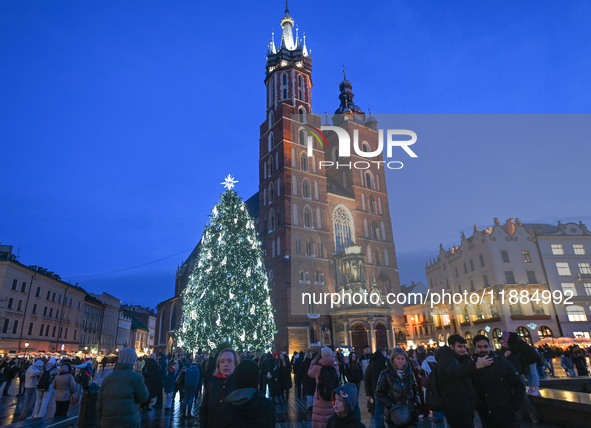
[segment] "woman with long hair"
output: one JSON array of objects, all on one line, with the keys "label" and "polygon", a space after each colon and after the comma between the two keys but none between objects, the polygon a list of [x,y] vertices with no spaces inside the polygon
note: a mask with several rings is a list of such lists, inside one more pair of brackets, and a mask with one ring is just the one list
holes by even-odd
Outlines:
[{"label": "woman with long hair", "polygon": [[289,359],[282,353],[280,353],[278,359],[278,372],[279,382],[281,389],[281,396],[284,401],[287,402],[289,395],[289,391],[292,387],[291,372],[291,365]]}]

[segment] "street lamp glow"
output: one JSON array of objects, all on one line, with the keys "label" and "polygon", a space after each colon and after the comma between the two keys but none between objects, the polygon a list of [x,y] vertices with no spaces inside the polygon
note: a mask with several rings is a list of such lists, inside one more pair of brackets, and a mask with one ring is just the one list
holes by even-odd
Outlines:
[{"label": "street lamp glow", "polygon": [[30,344],[27,342],[25,342],[25,346],[27,349]]}]

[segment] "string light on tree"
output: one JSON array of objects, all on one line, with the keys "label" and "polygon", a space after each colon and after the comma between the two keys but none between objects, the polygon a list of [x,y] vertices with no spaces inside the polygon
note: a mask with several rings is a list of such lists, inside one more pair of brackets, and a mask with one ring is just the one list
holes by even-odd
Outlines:
[{"label": "string light on tree", "polygon": [[202,237],[199,255],[187,287],[183,293],[183,310],[181,324],[177,332],[178,345],[187,351],[194,352],[203,347],[213,349],[230,346],[237,350],[265,351],[271,348],[276,330],[274,319],[274,310],[270,298],[267,272],[264,267],[262,251],[253,220],[241,199],[233,188],[237,181],[229,174],[221,184],[226,188],[221,196],[221,200],[213,209]]}]

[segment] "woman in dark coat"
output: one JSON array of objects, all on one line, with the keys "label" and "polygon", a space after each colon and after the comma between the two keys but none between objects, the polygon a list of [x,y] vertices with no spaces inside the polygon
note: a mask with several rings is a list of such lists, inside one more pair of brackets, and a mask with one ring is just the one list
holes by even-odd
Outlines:
[{"label": "woman in dark coat", "polygon": [[280,353],[278,359],[278,376],[281,389],[281,396],[284,401],[287,402],[289,395],[289,391],[292,387],[291,372],[291,365],[289,359],[285,357],[284,353]]},{"label": "woman in dark coat", "polygon": [[218,414],[227,396],[236,389],[234,381],[234,371],[236,367],[240,362],[238,354],[233,349],[229,348],[222,351],[217,358],[216,369],[213,376],[207,384],[203,396],[199,416],[199,428],[212,428],[215,426],[214,421],[218,418]]},{"label": "woman in dark coat", "polygon": [[[380,374],[376,390],[376,397],[384,407],[384,419],[388,428],[409,427],[416,427],[418,422],[418,413],[417,408],[419,403],[418,388],[406,352],[400,348],[394,348],[392,352],[387,364],[387,369]],[[410,421],[404,425],[395,425],[390,412],[392,408],[400,403],[405,404],[409,407],[410,413]]]},{"label": "woman in dark coat", "polygon": [[312,414],[313,404],[313,398],[315,393],[316,385],[316,380],[308,376],[308,371],[313,358],[312,352],[308,351],[305,354],[303,362],[299,368],[302,378],[302,395],[307,399],[308,413]]},{"label": "woman in dark coat", "polygon": [[349,360],[345,363],[344,368],[344,374],[348,383],[353,383],[357,388],[357,392],[359,395],[360,387],[360,383],[363,378],[363,374],[361,366],[357,359],[356,352],[349,353]]},{"label": "woman in dark coat", "polygon": [[279,355],[276,351],[272,354],[272,358],[268,358],[266,361],[266,372],[265,376],[267,380],[269,387],[269,393],[271,397],[274,404],[283,404],[281,385],[279,379]]}]

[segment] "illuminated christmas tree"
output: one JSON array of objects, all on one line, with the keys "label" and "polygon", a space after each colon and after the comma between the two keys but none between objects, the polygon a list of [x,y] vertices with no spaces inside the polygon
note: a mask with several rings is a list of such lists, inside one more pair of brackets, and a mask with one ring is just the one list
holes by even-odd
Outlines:
[{"label": "illuminated christmas tree", "polygon": [[188,351],[194,352],[199,348],[206,348],[214,350],[224,347],[231,347],[238,351],[244,350],[257,351],[267,350],[271,348],[276,330],[274,319],[274,309],[271,303],[267,275],[263,262],[263,256],[254,221],[241,199],[233,188],[236,182],[229,174],[224,183],[226,188],[221,197],[221,202],[216,204],[209,216],[210,220],[204,231],[197,261],[188,285],[183,294],[183,307],[181,324],[177,334],[178,346]]}]

